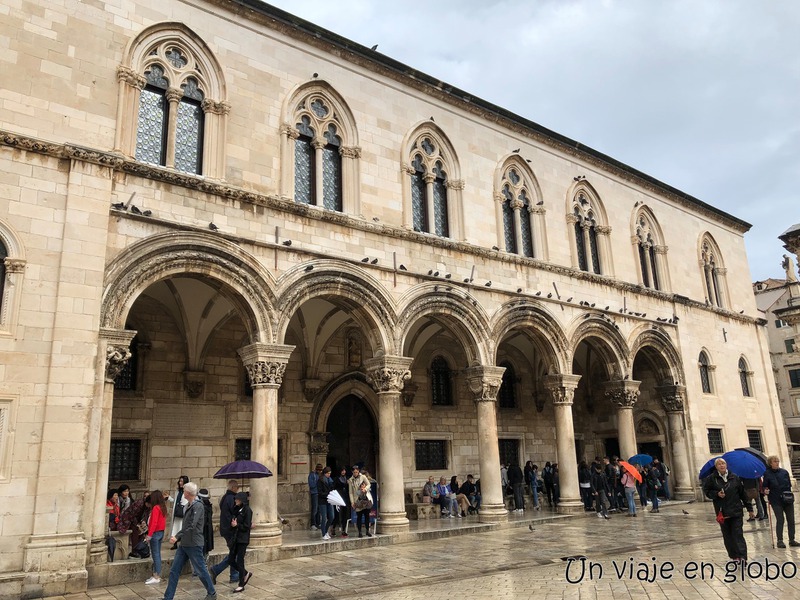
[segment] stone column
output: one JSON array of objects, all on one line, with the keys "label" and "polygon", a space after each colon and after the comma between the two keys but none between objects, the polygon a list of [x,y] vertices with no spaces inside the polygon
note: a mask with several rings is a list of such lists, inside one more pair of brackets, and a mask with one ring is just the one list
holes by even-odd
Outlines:
[{"label": "stone column", "polygon": [[175,168],[176,129],[179,102],[183,96],[183,90],[179,88],[174,88],[170,87],[166,92],[165,96],[169,105],[168,116],[166,148],[165,165],[168,168]]},{"label": "stone column", "polygon": [[530,210],[533,234],[534,258],[541,260],[546,260],[547,258],[545,250],[546,246],[545,217],[547,210],[540,206],[533,206]]},{"label": "stone column", "polygon": [[671,471],[671,492],[673,497],[677,499],[693,499],[692,482],[692,474],[690,468],[685,422],[684,404],[686,387],[681,385],[668,385],[655,388],[660,397],[662,404],[667,414],[669,437],[672,458]]},{"label": "stone column", "polygon": [[94,473],[94,489],[91,514],[91,525],[88,529],[91,533],[88,561],[92,564],[107,562],[107,551],[105,540],[108,524],[106,509],[106,499],[109,477],[110,446],[114,392],[114,380],[126,365],[131,356],[129,347],[137,331],[108,329],[100,329],[100,355],[105,363],[100,371],[103,375],[103,382],[99,389],[100,394],[95,398],[91,413],[89,425],[89,441],[88,456],[97,458],[93,470],[91,463],[87,468],[88,473]]},{"label": "stone column", "polygon": [[620,380],[607,383],[605,387],[605,395],[617,408],[618,435],[621,458],[626,460],[637,453],[637,446],[633,413],[633,408],[640,394],[639,389],[641,382],[630,380]]},{"label": "stone column", "polygon": [[247,371],[253,393],[253,404],[251,450],[251,459],[265,465],[274,473],[273,477],[252,480],[250,485],[251,497],[250,506],[253,511],[253,523],[250,540],[251,546],[279,546],[282,542],[282,533],[278,519],[277,495],[278,447],[278,393],[289,358],[294,346],[255,343],[241,348],[238,352]]},{"label": "stone column", "polygon": [[411,376],[409,368],[414,359],[400,356],[383,356],[363,361],[369,381],[377,393],[379,403],[378,418],[379,440],[379,519],[380,531],[385,533],[407,531],[409,524],[405,509],[400,411],[401,395],[404,384]]},{"label": "stone column", "polygon": [[523,202],[517,198],[514,198],[510,204],[513,211],[514,236],[516,248],[516,253],[523,256],[523,244],[522,233],[521,218],[530,218],[526,209],[523,214],[522,210],[524,206]]},{"label": "stone column", "polygon": [[557,455],[559,467],[560,499],[558,506],[558,512],[583,512],[583,504],[580,497],[578,481],[572,408],[574,393],[580,379],[579,375],[568,375],[549,375],[544,378],[544,388],[550,395],[554,405],[556,428]]},{"label": "stone column", "polygon": [[476,404],[482,502],[480,517],[481,522],[494,522],[507,520],[508,512],[505,507],[501,480],[496,411],[497,394],[501,386],[505,367],[489,366],[477,366],[467,369],[466,376],[469,389]]}]

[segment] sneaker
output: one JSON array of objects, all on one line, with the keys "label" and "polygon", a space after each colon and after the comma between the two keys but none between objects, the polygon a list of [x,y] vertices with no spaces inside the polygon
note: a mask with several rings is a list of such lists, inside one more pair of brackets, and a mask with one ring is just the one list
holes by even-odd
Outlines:
[{"label": "sneaker", "polygon": [[315,531],[319,529],[314,525],[311,525],[310,530]]},{"label": "sneaker", "polygon": [[449,517],[447,518],[453,518],[455,517],[451,514],[447,516]]},{"label": "sneaker", "polygon": [[331,539],[330,535],[326,533],[322,538],[324,540],[329,540]]},{"label": "sneaker", "polygon": [[217,600],[217,596],[216,591],[215,593],[206,595],[204,600]]},{"label": "sneaker", "polygon": [[789,545],[791,547],[800,547],[800,543],[794,540],[790,540]]},{"label": "sneaker", "polygon": [[606,515],[604,515],[604,517],[606,520],[610,520],[610,516]]},{"label": "sneaker", "polygon": [[786,548],[786,547],[785,543],[781,540],[780,539],[777,543],[777,547],[780,548]]},{"label": "sneaker", "polygon": [[751,517],[747,519],[747,522],[752,522],[756,521],[756,518],[755,517]]},{"label": "sneaker", "polygon": [[603,518],[603,515],[600,513],[596,513],[596,516],[599,518]]},{"label": "sneaker", "polygon": [[462,518],[462,514],[458,513],[455,515],[459,518]]},{"label": "sneaker", "polygon": [[152,576],[144,582],[147,585],[152,585],[157,584],[161,582],[161,579]]}]

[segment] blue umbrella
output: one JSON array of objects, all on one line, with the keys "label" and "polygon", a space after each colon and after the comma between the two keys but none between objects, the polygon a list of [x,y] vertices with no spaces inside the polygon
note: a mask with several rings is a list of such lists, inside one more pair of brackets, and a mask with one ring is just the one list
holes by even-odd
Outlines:
[{"label": "blue umbrella", "polygon": [[729,470],[741,478],[750,479],[755,479],[760,477],[766,472],[766,466],[764,462],[749,452],[741,450],[734,450],[721,455],[726,462]]},{"label": "blue umbrella", "polygon": [[653,458],[649,455],[645,454],[638,454],[629,458],[628,462],[633,465],[647,466],[653,462]]},{"label": "blue umbrella", "polygon": [[699,479],[703,480],[711,474],[715,469],[715,461],[720,457],[715,457],[706,462],[700,471],[699,475]]},{"label": "blue umbrella", "polygon": [[240,478],[263,478],[273,476],[272,472],[264,465],[255,461],[247,460],[238,460],[225,465],[214,474],[213,478],[219,479]]}]

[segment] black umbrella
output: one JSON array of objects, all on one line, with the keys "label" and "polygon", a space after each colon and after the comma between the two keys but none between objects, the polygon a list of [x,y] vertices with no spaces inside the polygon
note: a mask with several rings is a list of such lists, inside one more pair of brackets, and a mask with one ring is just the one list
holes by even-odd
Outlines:
[{"label": "black umbrella", "polygon": [[746,447],[742,448],[736,448],[735,450],[746,452],[754,456],[763,462],[765,466],[769,467],[768,461],[768,457],[761,451],[751,447]]}]

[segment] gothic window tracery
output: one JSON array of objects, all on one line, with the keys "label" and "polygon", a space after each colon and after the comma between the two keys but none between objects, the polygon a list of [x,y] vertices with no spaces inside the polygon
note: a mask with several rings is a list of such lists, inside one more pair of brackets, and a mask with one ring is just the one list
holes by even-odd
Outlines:
[{"label": "gothic window tracery", "polygon": [[724,289],[723,284],[725,271],[721,263],[721,259],[718,249],[710,236],[705,236],[701,243],[701,265],[704,285],[704,289],[706,296],[706,303],[718,307],[724,307]]},{"label": "gothic window tracery", "polygon": [[646,210],[641,210],[635,220],[634,240],[639,266],[639,272],[642,284],[646,287],[658,290],[664,289],[662,278],[665,268],[662,262],[662,255],[666,252],[666,248],[662,246],[658,231],[652,216]]},{"label": "gothic window tracery", "polygon": [[422,136],[413,144],[411,158],[411,181],[413,226],[415,231],[432,233],[441,237],[450,237],[450,226],[448,212],[447,168],[439,147],[438,142],[429,136]]},{"label": "gothic window tracery", "polygon": [[598,240],[598,229],[599,225],[596,212],[586,194],[580,191],[576,196],[573,205],[573,215],[575,240],[577,249],[577,258],[578,266],[581,270],[598,274],[602,274],[602,270]]},{"label": "gothic window tracery", "polygon": [[516,166],[512,165],[505,170],[501,182],[501,192],[503,199],[502,207],[505,249],[507,252],[519,254],[528,257],[534,257],[534,251],[533,228],[531,222],[532,201],[533,195],[529,184],[521,174]]},{"label": "gothic window tracery", "polygon": [[343,208],[342,161],[341,150],[343,146],[341,134],[342,129],[341,120],[329,99],[320,93],[313,93],[301,99],[295,109],[295,169],[294,178],[296,202],[324,207],[329,210],[342,212]]}]

